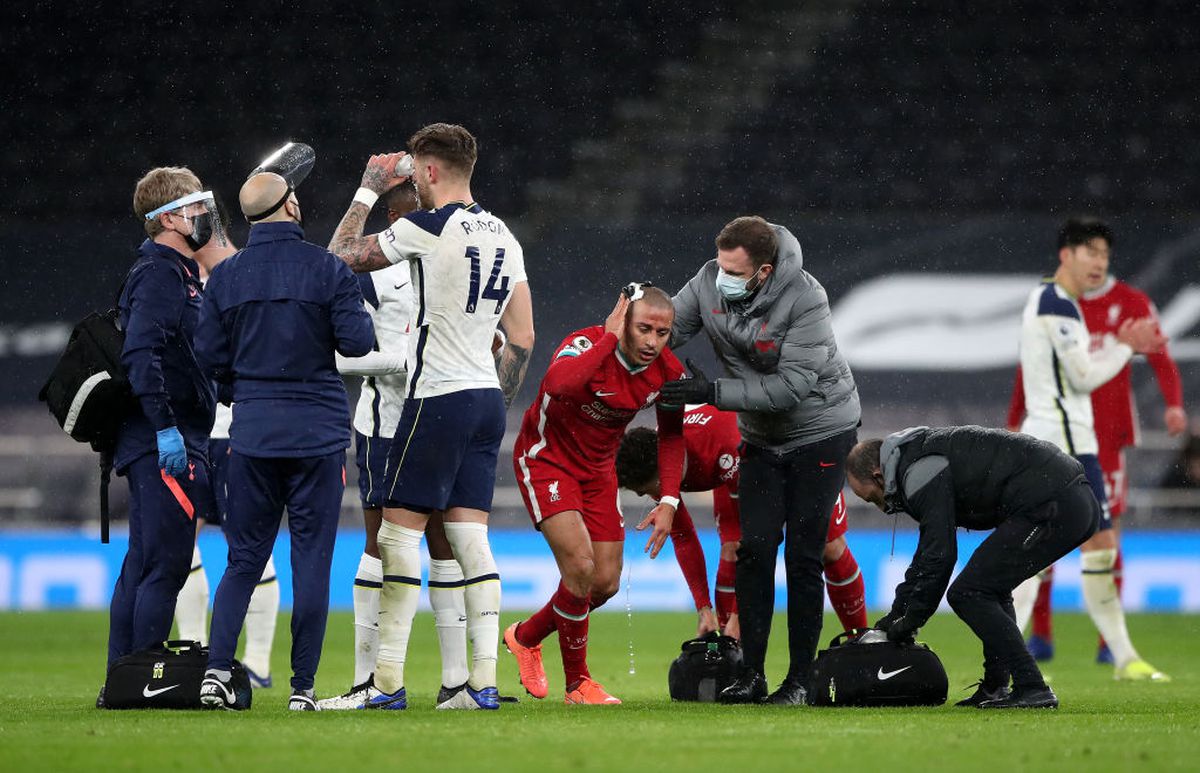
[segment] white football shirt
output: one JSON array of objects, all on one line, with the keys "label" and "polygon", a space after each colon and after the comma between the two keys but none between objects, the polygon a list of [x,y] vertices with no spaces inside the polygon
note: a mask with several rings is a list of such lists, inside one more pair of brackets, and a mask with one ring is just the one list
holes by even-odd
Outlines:
[{"label": "white football shirt", "polygon": [[378,235],[383,252],[392,263],[410,261],[417,305],[409,348],[408,398],[432,397],[471,389],[500,388],[491,349],[496,327],[517,283],[526,281],[522,248],[503,221],[476,205],[456,202],[434,210],[412,212]]},{"label": "white football shirt", "polygon": [[415,303],[408,262],[401,262],[371,273],[358,275],[366,309],[373,319],[377,350],[361,357],[347,358],[337,354],[337,368],[342,374],[363,376],[363,381],[353,420],[355,430],[369,437],[378,436],[389,438],[394,436],[405,397],[407,381],[406,360]]},{"label": "white football shirt", "polygon": [[1089,352],[1090,337],[1077,301],[1052,280],[1038,286],[1030,295],[1023,313],[1020,346],[1020,355],[1027,414],[1021,428],[1022,432],[1052,443],[1073,456],[1098,453],[1090,393],[1116,375],[1132,357],[1132,349],[1126,345],[1114,342],[1094,352]]}]

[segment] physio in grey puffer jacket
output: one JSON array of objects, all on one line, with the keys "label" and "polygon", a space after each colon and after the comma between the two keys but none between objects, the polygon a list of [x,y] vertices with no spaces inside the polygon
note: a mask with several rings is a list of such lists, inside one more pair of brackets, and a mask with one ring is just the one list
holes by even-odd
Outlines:
[{"label": "physio in grey puffer jacket", "polygon": [[716,379],[716,407],[737,411],[742,438],[755,446],[780,452],[819,441],[859,425],[860,404],[853,376],[834,339],[827,296],[821,284],[804,269],[800,242],[784,227],[771,224],[779,241],[775,266],[758,291],[743,303],[726,300],[717,289],[718,261],[709,260],[673,299],[676,314],[670,346],[675,351],[703,329],[726,370],[726,378]]},{"label": "physio in grey puffer jacket", "polygon": [[[703,328],[725,368],[725,377],[710,381],[701,374],[662,385],[660,401],[671,404],[704,402],[737,412],[743,444],[740,460],[739,489],[741,540],[737,551],[736,582],[744,672],[717,697],[723,703],[769,702],[779,705],[804,706],[809,673],[821,631],[824,594],[821,557],[831,512],[844,484],[844,461],[855,440],[861,409],[852,374],[834,339],[827,295],[819,283],[804,270],[799,243],[791,233],[758,217],[739,217],[726,225],[716,239],[717,259],[708,261],[673,300],[676,312],[671,347],[681,346]],[[783,541],[788,603],[789,670],[778,688],[768,696],[764,663],[774,606],[776,555]]]}]

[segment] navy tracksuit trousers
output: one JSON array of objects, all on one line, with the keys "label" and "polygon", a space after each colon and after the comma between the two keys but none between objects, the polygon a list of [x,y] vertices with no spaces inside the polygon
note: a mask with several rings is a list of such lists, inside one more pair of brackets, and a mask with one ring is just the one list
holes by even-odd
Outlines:
[{"label": "navy tracksuit trousers", "polygon": [[190,459],[188,471],[174,478],[165,475],[158,466],[156,453],[149,453],[137,458],[124,471],[130,488],[128,549],[111,599],[108,666],[124,655],[155,646],[169,638],[177,597],[190,571],[197,517],[209,518],[215,507],[206,464]]},{"label": "navy tracksuit trousers", "polygon": [[327,622],[330,569],[345,481],[345,450],[318,457],[294,458],[245,456],[235,450],[230,454],[227,485],[228,509],[224,529],[228,544],[228,565],[216,591],[210,635],[209,669],[230,670],[250,598],[274,546],[283,510],[287,508],[291,548],[293,599],[291,661],[293,674],[290,685],[297,690],[312,689]]}]

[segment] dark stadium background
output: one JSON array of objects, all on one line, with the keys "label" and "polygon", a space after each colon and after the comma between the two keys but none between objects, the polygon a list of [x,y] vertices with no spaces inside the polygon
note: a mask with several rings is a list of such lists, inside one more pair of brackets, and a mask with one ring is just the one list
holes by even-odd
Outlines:
[{"label": "dark stadium background", "polygon": [[[838,0],[681,4],[668,2],[348,4],[301,0],[287,4],[9,3],[0,12],[0,187],[0,528],[91,520],[96,511],[94,459],[61,435],[34,397],[73,321],[110,303],[143,234],[130,209],[134,181],[152,165],[186,164],[228,203],[256,161],[286,139],[314,145],[319,163],[299,192],[308,238],[324,245],[351,198],[369,153],[401,149],[413,130],[435,119],[465,124],[481,141],[473,192],[523,240],[535,299],[538,345],[520,408],[527,406],[554,345],[569,331],[602,320],[624,281],[646,278],[673,292],[713,253],[712,239],[724,221],[754,212],[792,228],[835,307],[856,285],[898,273],[1028,276],[1054,269],[1054,230],[1065,215],[1084,211],[1112,218],[1118,236],[1113,271],[1138,283],[1164,310],[1177,302],[1182,328],[1174,333],[1189,408],[1197,413],[1200,377],[1191,285],[1200,286],[1200,109],[1200,11],[1184,0],[1133,3]],[[1012,377],[1011,364],[955,370],[874,367],[853,360],[865,409],[863,433],[875,434],[915,423],[1003,423]],[[1195,497],[1163,494],[1156,487],[1180,444],[1163,432],[1161,401],[1147,367],[1138,365],[1135,378],[1145,446],[1133,457],[1135,523],[1150,527],[1194,524]],[[509,465],[502,460],[496,523],[524,524]],[[921,312],[924,298],[890,297],[899,315]],[[712,368],[706,343],[698,341],[685,352]],[[242,244],[248,228],[235,219],[233,237]],[[357,506],[351,494],[344,515],[353,523]]]}]

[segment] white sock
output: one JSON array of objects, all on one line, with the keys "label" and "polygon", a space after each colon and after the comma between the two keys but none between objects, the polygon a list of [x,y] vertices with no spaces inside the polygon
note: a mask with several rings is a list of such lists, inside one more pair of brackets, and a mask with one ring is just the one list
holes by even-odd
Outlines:
[{"label": "white sock", "polygon": [[207,612],[209,600],[209,586],[197,545],[193,553],[191,570],[184,585],[178,594],[175,611],[175,617],[179,639],[199,642],[203,644],[207,643]]},{"label": "white sock", "polygon": [[501,597],[501,587],[495,562],[488,542],[486,524],[453,522],[446,522],[445,533],[465,577],[465,607],[467,620],[466,627],[472,650],[472,664],[469,682],[475,690],[496,686],[496,662],[499,637],[499,613]]},{"label": "white sock", "polygon": [[439,560],[431,559],[429,573],[429,595],[434,614],[441,656],[442,670],[442,686],[455,687],[467,682],[468,678],[465,596],[463,584],[464,577],[462,569],[456,560]]},{"label": "white sock", "polygon": [[355,673],[353,685],[363,684],[375,670],[376,656],[379,643],[379,633],[378,620],[383,573],[382,560],[365,553],[361,556],[354,582],[353,593],[355,655]]},{"label": "white sock", "polygon": [[383,577],[378,616],[379,640],[375,676],[376,687],[391,695],[404,686],[404,666],[412,625],[420,594],[420,542],[423,532],[399,526],[384,519],[379,530],[377,542],[381,553]]},{"label": "white sock", "polygon": [[1042,574],[1038,573],[1022,582],[1012,593],[1017,626],[1024,633],[1029,622],[1036,602],[1042,580]]},{"label": "white sock", "polygon": [[1131,641],[1128,633],[1122,604],[1113,577],[1113,567],[1116,556],[1116,549],[1103,549],[1081,553],[1082,585],[1086,608],[1093,622],[1110,649],[1116,666],[1120,667],[1140,658]]},{"label": "white sock", "polygon": [[250,599],[245,620],[245,646],[242,661],[245,666],[264,679],[270,676],[270,662],[280,600],[280,593],[273,558],[269,557],[260,581]]}]

